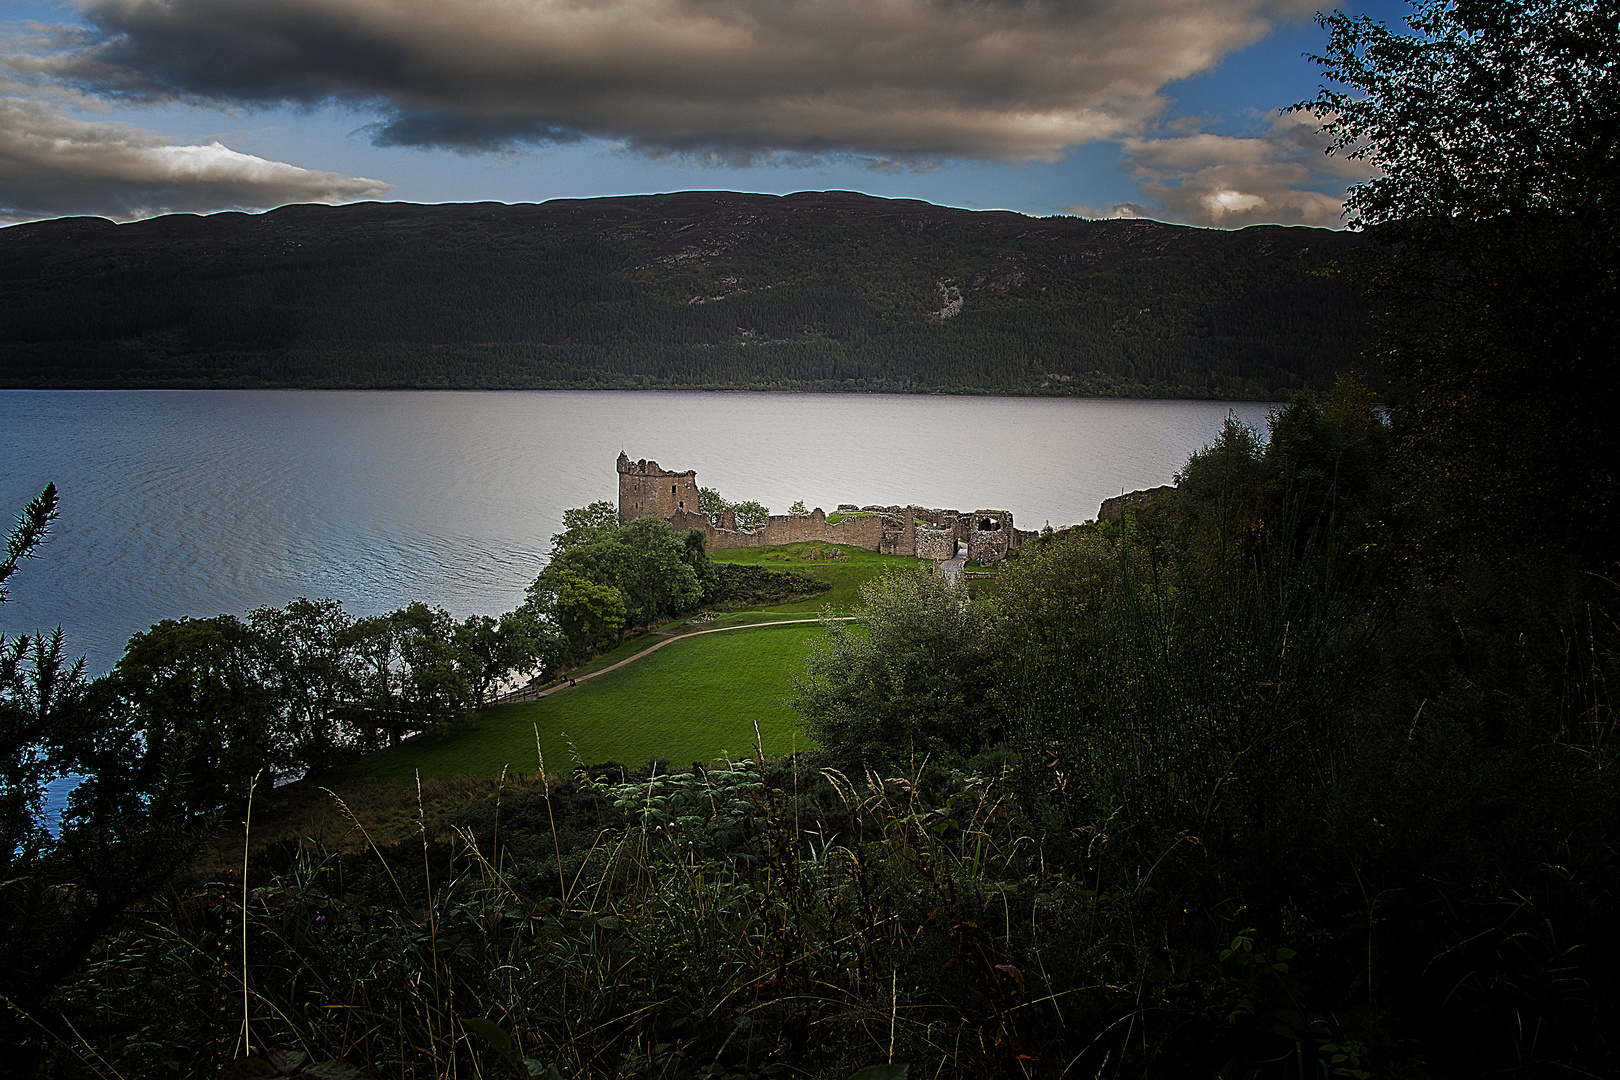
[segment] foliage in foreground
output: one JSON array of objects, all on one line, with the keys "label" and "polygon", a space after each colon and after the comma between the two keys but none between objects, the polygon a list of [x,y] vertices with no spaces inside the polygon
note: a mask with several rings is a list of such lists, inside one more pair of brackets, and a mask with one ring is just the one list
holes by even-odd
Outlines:
[{"label": "foliage in foreground", "polygon": [[1162,946],[1120,935],[1131,923],[1170,926],[1163,886],[1150,877],[1100,883],[1110,840],[1087,834],[1080,862],[1060,858],[1077,838],[1055,831],[1051,808],[1032,818],[1006,778],[925,766],[888,778],[795,761],[762,772],[750,761],[705,773],[584,775],[545,786],[496,785],[495,797],[456,820],[445,837],[347,856],[300,844],[261,858],[245,890],[233,880],[178,891],[105,946],[61,999],[86,1043],[55,1048],[60,1059],[96,1069],[206,1077],[247,1054],[301,1054],[333,1075],[514,1075],[707,1077],[797,1075],[844,1077],[872,1061],[908,1062],[918,1075],[1090,1074],[1122,1058],[1139,1064],[1170,1040],[1205,1070],[1286,1052],[1356,1066],[1366,1054],[1354,1021],[1289,1015],[1288,997],[1306,985],[1289,952],[1227,917],[1212,927],[1223,944],[1210,950],[1177,936]]},{"label": "foliage in foreground", "polygon": [[932,569],[890,570],[860,587],[865,615],[859,625],[827,621],[825,637],[810,649],[805,677],[795,681],[795,704],[809,736],[851,760],[876,761],[919,755],[968,752],[1006,737],[998,687],[1001,664],[995,612],[990,606],[969,604],[966,587],[949,585]]},{"label": "foliage in foreground", "polygon": [[1022,550],[995,612],[997,727],[955,726],[960,743],[934,758],[915,746],[907,706],[956,685],[984,659],[971,639],[928,649],[980,615],[930,580],[902,573],[880,583],[868,619],[895,664],[852,647],[823,655],[830,687],[890,707],[891,730],[834,725],[822,757],[657,776],[610,767],[492,789],[441,824],[422,815],[418,842],[348,851],[285,844],[250,859],[248,881],[218,873],[184,882],[100,939],[92,962],[41,1004],[55,1038],[13,1027],[34,1055],[69,1068],[206,1076],[249,1053],[384,1076],[556,1069],[559,1076],[845,1075],[873,1060],[907,1062],[926,1075],[1478,1076],[1507,1073],[1604,1075],[1616,1056],[1604,1019],[1620,1000],[1613,915],[1620,890],[1620,799],[1612,766],[1616,626],[1612,588],[1557,554],[1513,552],[1461,561],[1462,575],[1431,574],[1408,540],[1422,523],[1389,526],[1379,464],[1390,434],[1343,404],[1358,397],[1350,383],[1324,407],[1304,398],[1274,417],[1269,442],[1234,424],[1184,471],[1180,491],[1158,516],[1054,534]]}]

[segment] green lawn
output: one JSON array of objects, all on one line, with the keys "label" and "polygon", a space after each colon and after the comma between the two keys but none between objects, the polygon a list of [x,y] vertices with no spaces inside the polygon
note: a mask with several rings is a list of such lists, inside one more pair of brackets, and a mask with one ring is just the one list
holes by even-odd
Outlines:
[{"label": "green lawn", "polygon": [[[792,676],[802,672],[808,641],[822,633],[815,625],[802,624],[700,636],[674,643],[619,670],[541,700],[489,709],[447,730],[367,757],[346,774],[409,782],[419,770],[423,778],[499,774],[503,766],[530,774],[536,768],[535,727],[550,771],[611,760],[639,767],[655,755],[679,764],[755,754],[753,720],[758,720],[767,755],[786,754],[805,743],[795,730],[796,715],[786,706]],[[731,549],[711,553],[711,559],[801,572],[831,583],[832,589],[803,601],[721,613],[703,628],[711,629],[855,611],[860,605],[859,586],[889,567],[931,565],[927,560],[883,555],[843,545],[843,558],[826,558],[832,544],[804,543],[757,549]],[[600,669],[650,648],[666,638],[647,633],[575,669],[573,676]],[[662,629],[678,631],[687,620],[679,620]]]},{"label": "green lawn", "polygon": [[639,767],[656,755],[678,765],[755,755],[754,721],[758,721],[766,755],[782,755],[807,744],[795,727],[796,716],[787,705],[793,676],[802,672],[808,642],[822,633],[818,626],[803,624],[704,635],[677,641],[624,667],[539,701],[496,707],[446,731],[371,755],[349,771],[353,775],[409,782],[419,770],[423,778],[499,774],[503,766],[530,774],[536,770],[535,728],[550,772],[612,760]]},{"label": "green lawn", "polygon": [[[889,567],[932,566],[931,560],[880,554],[849,546],[820,543],[800,543],[754,549],[727,549],[710,552],[712,561],[760,565],[774,569],[798,572],[832,583],[831,590],[804,601],[758,609],[766,613],[789,615],[816,615],[825,610],[842,613],[854,611],[860,606],[859,586]],[[824,555],[835,548],[842,552],[842,558],[828,559]],[[715,625],[725,625],[724,616]]]}]

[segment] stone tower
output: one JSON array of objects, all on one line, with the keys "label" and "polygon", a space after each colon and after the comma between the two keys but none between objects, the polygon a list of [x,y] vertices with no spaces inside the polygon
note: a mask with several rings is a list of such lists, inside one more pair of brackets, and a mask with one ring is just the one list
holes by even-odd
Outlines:
[{"label": "stone tower", "polygon": [[618,513],[621,524],[639,517],[652,516],[671,521],[683,514],[700,514],[699,494],[694,471],[674,472],[662,470],[656,462],[643,459],[632,462],[622,450],[617,460],[619,483]]}]

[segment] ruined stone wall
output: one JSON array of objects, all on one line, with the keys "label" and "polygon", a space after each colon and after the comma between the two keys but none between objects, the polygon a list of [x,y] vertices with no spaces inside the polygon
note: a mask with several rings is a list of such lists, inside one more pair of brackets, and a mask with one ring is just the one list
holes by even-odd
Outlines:
[{"label": "ruined stone wall", "polygon": [[882,517],[883,537],[878,550],[883,554],[913,556],[915,552],[916,519],[910,507],[899,517],[888,515]]},{"label": "ruined stone wall", "polygon": [[707,534],[712,531],[712,527],[706,515],[688,510],[681,510],[667,519],[674,531],[678,533],[693,528],[703,529]]},{"label": "ruined stone wall", "polygon": [[824,543],[906,554],[911,552],[893,550],[902,544],[909,531],[910,521],[901,522],[878,515],[851,517],[829,525],[823,510],[817,508],[808,515],[771,515],[763,526],[754,530],[730,530],[706,526],[709,550],[732,548],[756,548],[804,542]]},{"label": "ruined stone wall", "polygon": [[1126,510],[1141,511],[1151,511],[1160,505],[1168,496],[1177,490],[1174,486],[1166,485],[1158,487],[1130,492],[1104,500],[1099,509],[1098,521],[1106,520],[1118,523],[1122,521]]},{"label": "ruined stone wall", "polygon": [[651,516],[673,521],[678,514],[700,514],[698,487],[695,478],[695,471],[675,472],[662,470],[656,462],[643,459],[632,463],[622,451],[617,462],[619,481],[619,519],[622,524],[642,516]]},{"label": "ruined stone wall", "polygon": [[928,526],[918,526],[915,530],[915,556],[921,558],[927,558],[942,562],[955,557],[957,544],[954,526],[941,528]]},{"label": "ruined stone wall", "polygon": [[733,515],[726,511],[712,524],[701,511],[695,471],[675,472],[661,469],[656,462],[644,459],[632,462],[622,451],[617,462],[620,522],[648,515],[667,520],[676,531],[699,527],[705,531],[708,549],[757,548],[806,542],[848,546],[889,554],[945,560],[954,558],[959,540],[967,543],[969,560],[985,563],[998,561],[1035,534],[1014,528],[1010,512],[991,510],[963,513],[956,510],[893,506],[839,506],[839,512],[863,512],[830,525],[820,507],[807,515],[772,515],[759,529],[738,530]]},{"label": "ruined stone wall", "polygon": [[[966,536],[962,524],[962,516],[957,510],[913,507],[881,506],[868,506],[859,508],[864,511],[885,514],[894,517],[909,513],[916,524],[914,532],[920,537],[920,530],[927,529],[949,533],[949,554],[940,557],[949,559],[954,556],[954,542]],[[915,554],[919,557],[934,557],[922,555],[916,548],[914,543],[906,543],[903,554]],[[932,550],[937,550],[941,539],[931,536],[927,542]]]}]

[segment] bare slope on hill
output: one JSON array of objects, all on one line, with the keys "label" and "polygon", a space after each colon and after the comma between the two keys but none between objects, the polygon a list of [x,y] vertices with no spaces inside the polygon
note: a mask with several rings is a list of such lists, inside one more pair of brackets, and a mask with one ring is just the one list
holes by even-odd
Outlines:
[{"label": "bare slope on hill", "polygon": [[0,386],[71,387],[209,386],[839,389],[1267,397],[1326,382],[1355,357],[1366,314],[1344,277],[1324,271],[1361,241],[1356,236],[1317,229],[1264,227],[1226,233],[1144,221],[1093,221],[962,210],[840,192],[777,196],[697,192],[536,204],[290,206],[265,214],[177,215],[120,225],[94,218],[64,219],[0,229]]}]

